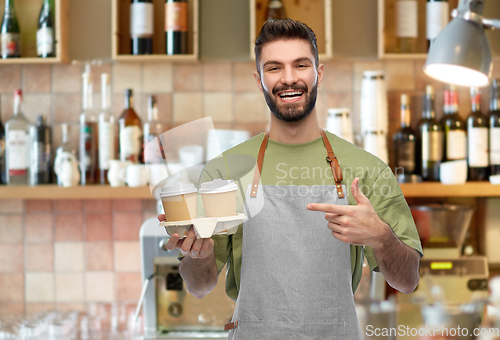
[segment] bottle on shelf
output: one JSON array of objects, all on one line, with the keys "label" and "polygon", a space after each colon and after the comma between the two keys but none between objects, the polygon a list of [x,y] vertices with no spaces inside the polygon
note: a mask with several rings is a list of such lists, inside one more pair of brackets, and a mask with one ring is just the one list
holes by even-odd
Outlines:
[{"label": "bottle on shelf", "polygon": [[490,107],[489,118],[490,140],[489,146],[490,148],[490,165],[491,175],[500,175],[500,79],[493,79],[490,88]]},{"label": "bottle on shelf", "polygon": [[54,8],[54,0],[43,0],[42,7],[39,16],[38,22],[37,39],[37,56],[43,58],[54,57],[56,56],[55,43],[55,31]]},{"label": "bottle on shelf", "polygon": [[[156,97],[152,95],[148,97],[147,109],[148,107],[148,119],[143,128],[144,138],[144,150],[148,149],[148,152],[155,151],[161,151],[156,148],[151,148],[147,149],[146,147],[150,141],[159,136],[168,130],[168,125],[163,123],[158,120],[158,111]],[[145,154],[145,163],[162,163],[163,159],[162,155],[158,153],[147,155],[147,160]]]},{"label": "bottle on shelf", "polygon": [[39,114],[36,125],[32,125],[30,128],[31,154],[30,177],[30,185],[47,184],[51,182],[52,166],[52,157],[51,153],[52,145],[52,131],[50,127],[46,125],[46,117]]},{"label": "bottle on shelf", "polygon": [[134,55],[153,54],[153,40],[154,28],[153,5],[152,0],[131,0],[130,9],[130,25],[131,47],[131,53]]},{"label": "bottle on shelf", "polygon": [[471,112],[467,119],[468,149],[468,181],[479,181],[488,180],[489,165],[488,144],[488,133],[489,125],[487,117],[481,112],[480,104],[481,100],[481,93],[479,88],[473,87],[470,89],[471,97]]},{"label": "bottle on shelf", "polygon": [[110,86],[109,74],[103,73],[101,76],[101,98],[102,102],[101,113],[99,114],[98,133],[98,141],[99,145],[98,150],[98,160],[100,183],[103,184],[108,184],[107,174],[110,166],[109,160],[115,158],[115,121],[113,116],[111,115],[110,108],[111,93]]},{"label": "bottle on shelf", "polygon": [[427,0],[426,9],[426,35],[428,43],[427,49],[429,49],[431,45],[434,40],[439,34],[444,27],[448,24],[450,15],[449,9],[449,5],[448,0]]},{"label": "bottle on shelf", "polygon": [[285,8],[283,2],[280,0],[269,0],[269,1],[266,8],[265,16],[265,20],[267,21],[283,19],[287,18],[287,16]]},{"label": "bottle on shelf", "polygon": [[19,89],[14,92],[14,112],[12,117],[5,123],[6,137],[6,181],[8,185],[29,185],[30,157],[30,138],[29,134],[30,124],[22,112],[22,91]]},{"label": "bottle on shelf", "polygon": [[458,92],[455,86],[451,85],[445,90],[444,95],[445,104],[444,107],[444,115],[441,122],[444,128],[445,133],[444,136],[444,147],[443,152],[445,161],[462,160],[466,160],[467,146],[466,129],[464,120],[459,116],[458,107]]},{"label": "bottle on shelf", "polygon": [[411,127],[411,113],[409,96],[405,94],[401,94],[401,127],[393,137],[395,154],[395,171],[398,176],[402,175],[405,177],[415,174],[416,164],[416,135],[414,131]]},{"label": "bottle on shelf", "polygon": [[423,98],[423,108],[422,119],[419,126],[420,140],[420,144],[421,174],[424,181],[439,181],[439,167],[443,157],[443,126],[436,120],[435,109],[435,103],[434,90],[432,86],[428,85],[426,87],[426,93]]},{"label": "bottle on shelf", "polygon": [[123,161],[127,160],[136,163],[140,163],[141,161],[143,131],[142,130],[142,123],[140,118],[135,111],[133,107],[133,90],[128,88],[125,92],[125,108],[118,120],[119,126],[119,150],[120,160]]},{"label": "bottle on shelf", "polygon": [[188,5],[187,0],[166,0],[165,7],[165,24],[166,54],[168,55],[183,54],[188,54]]},{"label": "bottle on shelf", "polygon": [[[56,149],[56,157],[54,158],[62,157],[64,153],[69,153],[73,155],[75,160],[77,159],[77,150],[75,146],[72,142],[70,138],[70,125],[63,123],[62,125],[61,123],[62,137],[62,142],[60,146]],[[57,184],[60,186],[64,185],[63,184],[61,178],[57,177]]]},{"label": "bottle on shelf", "polygon": [[79,155],[79,161],[81,184],[84,185],[97,183],[97,163],[98,127],[96,114],[93,109],[92,100],[92,76],[90,72],[90,67],[86,67],[86,71],[82,75],[82,112],[80,116]]},{"label": "bottle on shelf", "polygon": [[[6,184],[5,163],[5,128],[0,119],[0,184]],[[0,117],[1,119],[1,107],[0,109]]]},{"label": "bottle on shelf", "polygon": [[396,0],[396,38],[397,36],[396,49],[396,53],[416,53],[417,49],[418,27],[418,1],[414,0]]},{"label": "bottle on shelf", "polygon": [[19,58],[21,55],[21,41],[20,30],[14,5],[14,0],[6,0],[5,2],[4,13],[2,23],[0,27],[0,54],[3,59],[10,58]]}]

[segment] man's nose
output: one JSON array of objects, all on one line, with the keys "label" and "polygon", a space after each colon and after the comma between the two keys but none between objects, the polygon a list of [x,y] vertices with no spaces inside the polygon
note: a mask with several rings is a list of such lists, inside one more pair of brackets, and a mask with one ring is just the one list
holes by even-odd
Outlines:
[{"label": "man's nose", "polygon": [[297,76],[297,75],[294,68],[290,66],[291,67],[285,67],[283,73],[282,80],[281,80],[283,84],[291,85],[297,82],[298,81]]}]

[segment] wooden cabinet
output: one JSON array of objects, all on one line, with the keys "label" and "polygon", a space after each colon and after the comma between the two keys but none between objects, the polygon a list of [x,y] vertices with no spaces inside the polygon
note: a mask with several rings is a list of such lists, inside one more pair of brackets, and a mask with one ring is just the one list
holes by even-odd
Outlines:
[{"label": "wooden cabinet", "polygon": [[188,0],[188,54],[178,55],[169,55],[165,54],[165,0],[153,0],[154,24],[153,49],[153,54],[149,55],[131,55],[131,49],[130,26],[130,0],[112,0],[112,59],[117,61],[130,62],[184,62],[193,62],[198,60],[199,41],[198,36],[198,14],[199,8],[198,0]]},{"label": "wooden cabinet", "polygon": [[[68,0],[55,0],[56,57],[50,58],[38,58],[37,54],[36,37],[38,25],[38,19],[42,5],[42,0],[15,0],[15,6],[16,12],[21,32],[21,58],[0,59],[0,64],[31,64],[54,63],[67,63],[69,60],[68,54],[69,24]],[[0,9],[2,16],[5,3],[5,0],[0,0]]]}]

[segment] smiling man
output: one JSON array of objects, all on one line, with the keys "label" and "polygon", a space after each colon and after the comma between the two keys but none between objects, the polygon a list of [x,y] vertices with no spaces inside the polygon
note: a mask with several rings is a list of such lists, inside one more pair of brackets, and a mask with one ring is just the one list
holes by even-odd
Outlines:
[{"label": "smiling man", "polygon": [[[226,293],[237,302],[232,322],[225,329],[230,330],[228,339],[252,340],[325,339],[362,340],[363,336],[356,314],[353,295],[360,281],[364,256],[373,270],[380,271],[391,286],[407,294],[414,290],[419,280],[418,270],[422,250],[411,214],[397,182],[388,166],[377,158],[342,139],[321,129],[318,123],[316,104],[317,90],[321,85],[324,74],[323,64],[319,64],[316,38],[313,31],[302,23],[288,19],[265,23],[255,45],[256,63],[255,80],[270,109],[270,129],[223,153],[225,164],[211,160],[203,169],[200,184],[217,178],[236,179],[247,191],[245,195],[238,193],[238,210],[249,217],[234,235],[217,235],[207,239],[197,239],[192,229],[183,241],[174,233],[166,246],[170,249],[180,249],[183,256],[179,269],[189,291],[200,298],[209,293],[216,284],[220,272],[227,263]],[[238,176],[232,169],[229,159],[235,155],[250,155],[258,161],[250,175]]]}]

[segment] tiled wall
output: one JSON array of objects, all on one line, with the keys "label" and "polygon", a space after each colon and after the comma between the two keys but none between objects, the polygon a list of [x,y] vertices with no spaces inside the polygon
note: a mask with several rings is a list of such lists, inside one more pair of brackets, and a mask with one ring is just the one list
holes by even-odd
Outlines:
[{"label": "tiled wall", "polygon": [[[0,200],[0,312],[34,312],[41,309],[84,309],[89,301],[136,301],[140,292],[140,275],[139,228],[144,218],[156,215],[154,200],[96,200],[40,201]],[[173,126],[211,115],[216,128],[246,129],[255,134],[264,130],[270,118],[265,102],[254,81],[253,74],[254,62],[243,63],[149,64],[121,64],[93,66],[95,108],[100,106],[100,72],[112,73],[113,113],[117,118],[123,108],[123,89],[132,88],[136,94],[136,108],[142,118],[146,118],[146,95],[157,94],[160,119]],[[421,71],[424,61],[344,61],[325,63],[325,76],[323,85],[319,90],[317,106],[321,126],[325,126],[328,107],[347,107],[353,111],[355,131],[359,126],[359,106],[362,74],[364,70],[385,70],[389,102],[390,130],[395,131],[399,124],[399,97],[401,93],[410,93],[414,107],[413,124],[417,123],[420,116],[422,95],[427,83],[435,85],[438,116],[442,115],[443,85],[429,80]],[[24,112],[33,123],[39,114],[47,114],[49,123],[54,126],[54,146],[61,141],[60,124],[67,122],[73,123],[72,137],[75,142],[78,136],[77,128],[81,97],[81,65],[38,65],[34,66],[0,66],[1,121],[5,123],[12,113],[13,90],[21,87],[24,91]],[[468,89],[460,89],[460,114],[465,117],[469,111]],[[495,62],[494,77],[500,77],[500,62]]]}]

